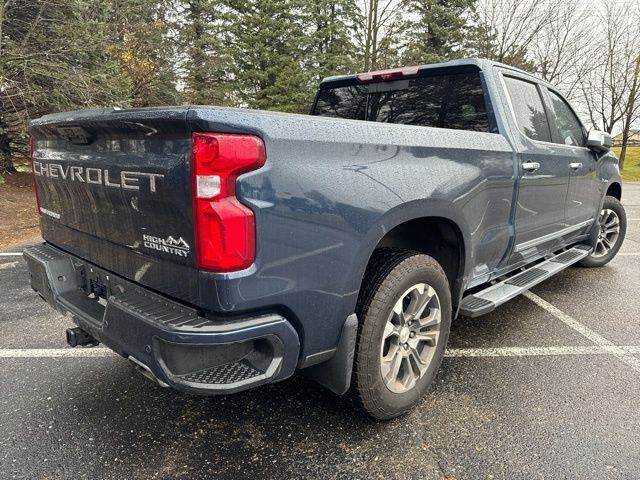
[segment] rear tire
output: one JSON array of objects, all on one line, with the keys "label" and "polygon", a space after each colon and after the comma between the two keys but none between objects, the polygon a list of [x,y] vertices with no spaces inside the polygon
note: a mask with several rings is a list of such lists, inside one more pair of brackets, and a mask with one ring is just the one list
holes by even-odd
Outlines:
[{"label": "rear tire", "polygon": [[381,249],[376,252],[367,270],[356,311],[359,323],[350,395],[358,407],[375,419],[386,420],[402,415],[414,407],[419,401],[432,382],[442,362],[451,324],[451,295],[448,280],[441,266],[431,257],[411,251]]},{"label": "rear tire", "polygon": [[627,223],[626,215],[623,205],[614,197],[610,196],[606,196],[604,201],[602,210],[598,218],[599,227],[596,247],[592,253],[579,262],[581,266],[590,268],[604,266],[613,259],[620,249],[625,238]]}]

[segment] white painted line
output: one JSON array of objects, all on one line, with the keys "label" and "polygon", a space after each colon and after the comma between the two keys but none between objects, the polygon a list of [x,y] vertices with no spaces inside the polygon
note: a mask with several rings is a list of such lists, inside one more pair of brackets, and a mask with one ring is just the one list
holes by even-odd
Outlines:
[{"label": "white painted line", "polygon": [[540,297],[527,290],[523,295],[527,298],[582,335],[598,346],[608,348],[610,353],[635,370],[640,374],[640,358],[633,357],[622,347],[617,346],[613,343],[588,327],[562,311]]},{"label": "white painted line", "polygon": [[640,221],[640,218],[627,218],[627,221]]},{"label": "white painted line", "polygon": [[446,357],[454,358],[457,357],[515,357],[538,356],[590,355],[608,355],[615,354],[618,349],[623,349],[626,354],[640,353],[640,346],[634,346],[614,347],[594,345],[595,346],[563,346],[541,347],[510,347],[467,349],[448,349],[445,354]]},{"label": "white painted line", "polygon": [[0,270],[13,268],[14,267],[18,265],[18,263],[17,261],[13,261],[13,262],[0,263]]},{"label": "white painted line", "polygon": [[21,256],[24,254],[21,252],[9,252],[5,253],[0,253],[0,256]]},{"label": "white painted line", "polygon": [[[544,356],[589,355],[615,355],[622,351],[626,355],[640,354],[640,346],[626,346],[616,347],[596,345],[592,346],[562,346],[540,347],[515,347],[481,348],[448,349],[444,355],[449,358],[472,357],[511,357]],[[101,358],[115,356],[116,354],[107,348],[98,347],[86,348],[10,349],[0,349],[0,358]]]},{"label": "white painted line", "polygon": [[620,252],[615,256],[640,256],[640,253],[634,252],[624,252],[620,253]]},{"label": "white painted line", "polygon": [[72,358],[95,357],[108,357],[116,354],[109,349],[93,347],[91,348],[66,348],[34,349],[0,349],[0,358]]}]

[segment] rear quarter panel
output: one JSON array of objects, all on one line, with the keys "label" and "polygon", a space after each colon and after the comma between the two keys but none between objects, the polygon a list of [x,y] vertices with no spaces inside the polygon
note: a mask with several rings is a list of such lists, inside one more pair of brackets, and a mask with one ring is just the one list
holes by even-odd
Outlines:
[{"label": "rear quarter panel", "polygon": [[266,142],[267,162],[264,168],[240,177],[238,184],[239,197],[255,210],[257,230],[257,255],[255,264],[248,270],[231,274],[201,273],[201,303],[212,310],[232,312],[238,309],[258,309],[268,305],[279,305],[293,320],[302,336],[303,356],[334,348],[345,318],[353,312],[366,264],[379,240],[394,227],[410,219],[433,216],[447,218],[459,226],[465,245],[465,283],[488,274],[502,259],[509,246],[511,206],[514,186],[512,149],[503,135],[421,127],[230,109],[192,108],[187,116],[193,131],[241,132],[258,134]]}]

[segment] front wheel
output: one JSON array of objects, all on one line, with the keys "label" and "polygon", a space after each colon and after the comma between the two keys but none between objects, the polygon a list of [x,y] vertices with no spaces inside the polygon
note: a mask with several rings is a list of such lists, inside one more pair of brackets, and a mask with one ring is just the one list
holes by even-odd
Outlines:
[{"label": "front wheel", "polygon": [[360,323],[356,348],[351,393],[358,406],[371,416],[381,420],[391,419],[405,413],[417,404],[435,377],[443,358],[451,322],[451,297],[448,280],[440,265],[432,257],[414,252],[391,250],[380,250],[376,255],[367,271],[358,305],[357,312]]},{"label": "front wheel", "polygon": [[615,198],[611,196],[606,196],[603,205],[598,221],[598,238],[593,252],[588,256],[579,262],[582,267],[597,267],[604,266],[612,260],[621,248],[626,232],[627,220],[624,208],[620,202]]}]

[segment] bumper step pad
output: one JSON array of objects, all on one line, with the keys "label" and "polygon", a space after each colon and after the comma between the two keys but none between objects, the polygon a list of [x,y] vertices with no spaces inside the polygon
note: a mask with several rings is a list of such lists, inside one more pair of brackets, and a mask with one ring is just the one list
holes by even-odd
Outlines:
[{"label": "bumper step pad", "polygon": [[213,367],[180,376],[184,380],[188,382],[204,384],[231,384],[243,381],[248,380],[264,373],[245,362],[240,361]]},{"label": "bumper step pad", "polygon": [[493,311],[496,307],[504,303],[585,257],[591,253],[592,248],[586,245],[579,245],[561,252],[543,262],[534,264],[520,272],[491,285],[485,289],[468,296],[464,297],[460,305],[460,315],[471,317],[477,317]]}]

